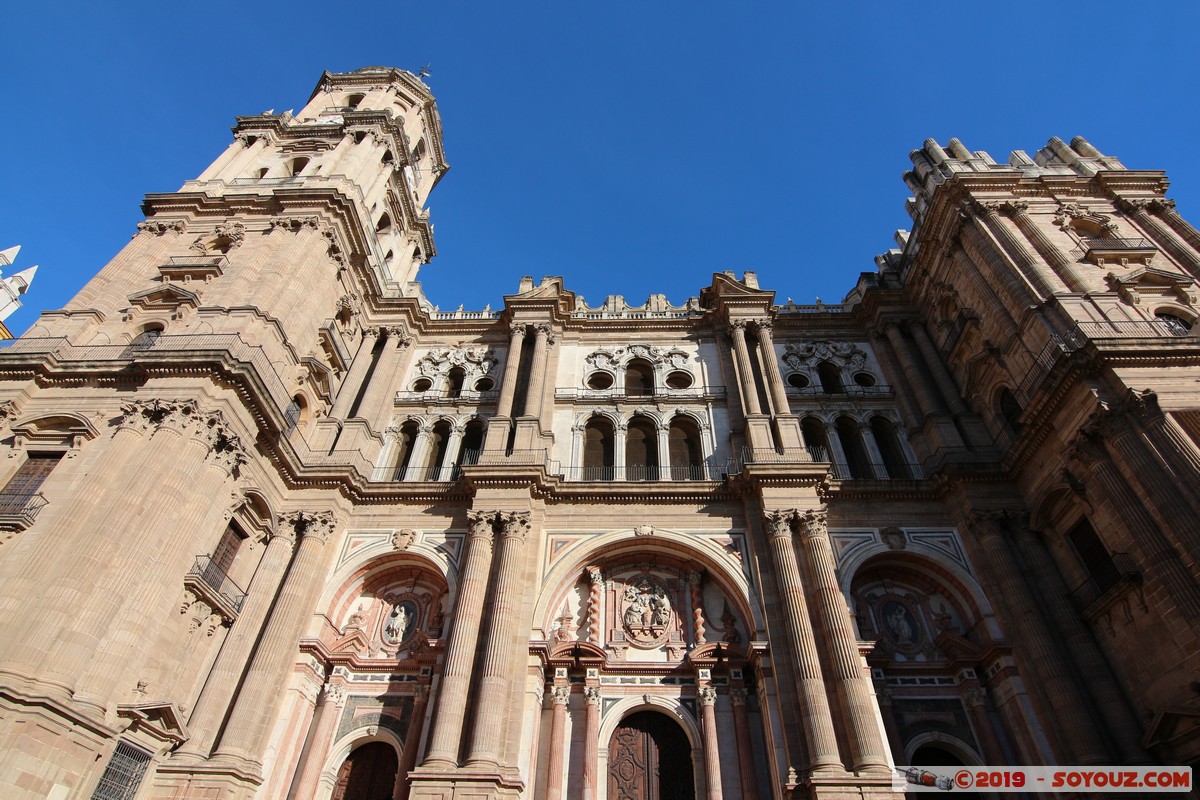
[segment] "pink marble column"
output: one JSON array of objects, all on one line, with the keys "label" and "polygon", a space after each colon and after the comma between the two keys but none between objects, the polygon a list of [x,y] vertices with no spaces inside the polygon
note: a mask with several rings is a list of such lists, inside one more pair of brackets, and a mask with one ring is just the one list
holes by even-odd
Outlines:
[{"label": "pink marble column", "polygon": [[979,738],[979,744],[984,763],[994,765],[1002,765],[1008,763],[987,711],[987,691],[982,686],[976,685],[972,686],[968,685],[964,689],[963,697],[970,713],[973,726]]},{"label": "pink marble column", "polygon": [[729,695],[733,711],[741,793],[741,800],[757,800],[758,796],[757,772],[754,765],[753,749],[749,731],[746,706],[747,698],[747,690],[742,686],[730,688]]},{"label": "pink marble column", "polygon": [[346,687],[340,678],[335,678],[335,682],[327,683],[323,689],[321,703],[317,711],[312,734],[303,748],[290,795],[290,800],[312,800],[317,790],[322,766],[336,730],[338,721],[346,701]]},{"label": "pink marble column", "polygon": [[517,626],[517,609],[524,591],[523,574],[524,547],[530,530],[530,514],[521,512],[501,513],[500,543],[489,629],[483,640],[485,648],[481,670],[477,681],[478,691],[477,707],[466,764],[493,766],[498,764],[499,747],[504,737],[504,717],[507,709],[512,673],[513,642]]},{"label": "pink marble column", "polygon": [[469,515],[470,532],[466,557],[462,568],[459,589],[439,693],[439,700],[423,767],[441,770],[457,767],[463,726],[488,578],[492,557],[493,522],[497,512],[472,511]]},{"label": "pink marble column", "polygon": [[589,593],[587,611],[588,641],[597,646],[601,645],[601,623],[603,587],[604,583],[601,570],[598,566],[588,566],[587,571],[589,579]]},{"label": "pink marble column", "polygon": [[413,708],[408,728],[404,740],[402,757],[398,772],[398,784],[394,800],[407,800],[411,789],[409,774],[415,766],[421,737],[425,722],[425,717],[430,690],[430,686],[422,684],[417,686],[415,691]]},{"label": "pink marble column", "polygon": [[708,800],[722,800],[723,796],[715,715],[716,691],[712,686],[702,686],[697,691],[697,700],[700,712],[704,755],[705,780]]},{"label": "pink marble column", "polygon": [[563,740],[570,693],[570,686],[554,686],[551,691],[552,713],[550,737],[548,747],[546,800],[561,800],[564,775],[563,771],[565,752],[570,743]]},{"label": "pink marble column", "polygon": [[583,800],[597,800],[598,792],[600,716],[601,697],[600,690],[597,686],[587,686],[585,690],[585,744],[583,770]]}]

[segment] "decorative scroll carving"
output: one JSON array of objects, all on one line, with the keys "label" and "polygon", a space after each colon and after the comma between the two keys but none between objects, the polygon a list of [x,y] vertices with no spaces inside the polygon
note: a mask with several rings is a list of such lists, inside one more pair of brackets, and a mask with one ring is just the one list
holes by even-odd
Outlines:
[{"label": "decorative scroll carving", "polygon": [[891,550],[905,550],[907,541],[904,531],[898,527],[890,526],[880,529],[880,537],[883,543]]},{"label": "decorative scroll carving", "polygon": [[667,640],[670,629],[674,627],[675,615],[666,584],[656,576],[644,575],[635,578],[625,585],[621,598],[621,616],[622,626],[628,640],[636,646],[644,648],[662,646]]},{"label": "decorative scroll carving", "polygon": [[315,216],[308,216],[304,217],[275,217],[270,220],[270,227],[272,231],[277,230],[282,230],[295,233],[305,229],[316,230],[320,229],[321,225],[320,218]]},{"label": "decorative scroll carving", "polygon": [[479,346],[475,347],[462,345],[455,347],[443,347],[431,349],[418,360],[416,369],[419,374],[430,378],[447,375],[455,366],[462,369],[468,382],[472,379],[489,374],[497,363],[496,359],[491,348]]},{"label": "decorative scroll carving", "polygon": [[867,363],[867,353],[856,345],[848,342],[812,341],[797,344],[793,343],[786,344],[781,359],[792,371],[804,371],[815,368],[819,363],[827,361],[846,369],[860,370],[865,368]]},{"label": "decorative scroll carving", "polygon": [[391,539],[391,544],[394,550],[402,551],[408,549],[414,542],[417,536],[417,532],[412,529],[400,529],[393,532]]},{"label": "decorative scroll carving", "polygon": [[238,221],[227,221],[218,224],[211,234],[202,234],[195,239],[189,249],[198,253],[207,255],[210,251],[213,244],[219,242],[223,243],[225,252],[235,249],[244,242],[246,231],[244,224]]},{"label": "decorative scroll carving", "polygon": [[1065,230],[1070,229],[1074,220],[1083,219],[1090,222],[1109,233],[1116,233],[1118,226],[1112,221],[1110,216],[1090,211],[1076,202],[1060,203],[1053,220],[1053,224]]},{"label": "decorative scroll carving", "polygon": [[170,231],[180,235],[186,228],[186,223],[182,220],[157,220],[149,219],[137,224],[138,233],[145,233],[157,236],[161,236]]},{"label": "decorative scroll carving", "polygon": [[640,344],[634,344],[626,347],[608,348],[599,348],[585,357],[585,364],[591,369],[618,370],[634,359],[644,359],[657,368],[687,370],[689,357],[687,352],[677,348],[658,347]]}]

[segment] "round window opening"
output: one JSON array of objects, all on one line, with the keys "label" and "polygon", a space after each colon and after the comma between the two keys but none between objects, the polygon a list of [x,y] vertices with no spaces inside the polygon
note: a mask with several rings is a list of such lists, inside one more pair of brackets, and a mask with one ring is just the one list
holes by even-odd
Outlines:
[{"label": "round window opening", "polygon": [[491,391],[494,387],[494,381],[490,378],[482,378],[475,383],[475,390],[482,392]]},{"label": "round window opening", "polygon": [[413,391],[420,392],[429,391],[432,387],[432,381],[426,378],[422,378],[415,381],[412,387]]},{"label": "round window opening", "polygon": [[872,387],[876,385],[876,379],[872,374],[865,372],[859,372],[854,375],[854,381],[858,386],[865,387]]},{"label": "round window opening", "polygon": [[603,390],[611,388],[614,382],[614,378],[611,374],[604,372],[595,372],[590,375],[587,380],[587,386],[592,389],[599,390]]},{"label": "round window opening", "polygon": [[669,374],[666,379],[666,384],[668,388],[678,390],[687,389],[691,387],[693,383],[693,379],[691,375],[685,372],[677,371]]},{"label": "round window opening", "polygon": [[787,376],[787,382],[789,386],[798,389],[808,388],[810,385],[810,380],[804,374],[798,373],[792,373]]}]

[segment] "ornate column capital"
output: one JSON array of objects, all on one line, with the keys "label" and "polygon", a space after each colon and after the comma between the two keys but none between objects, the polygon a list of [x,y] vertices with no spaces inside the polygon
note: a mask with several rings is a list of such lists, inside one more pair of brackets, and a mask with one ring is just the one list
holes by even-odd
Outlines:
[{"label": "ornate column capital", "polygon": [[327,683],[323,688],[322,693],[326,704],[335,706],[339,708],[345,706],[346,696],[346,687],[340,683]]},{"label": "ornate column capital", "polygon": [[523,543],[527,540],[529,531],[531,527],[531,518],[529,512],[501,512],[500,517],[500,537],[507,539],[515,539]]},{"label": "ornate column capital", "polygon": [[780,538],[790,538],[792,534],[792,524],[797,515],[797,511],[793,509],[767,510],[764,515],[764,521],[768,535],[771,539]]},{"label": "ornate column capital", "polygon": [[969,706],[974,707],[986,706],[988,695],[986,689],[980,686],[976,686],[966,690],[964,696]]},{"label": "ornate column capital", "polygon": [[603,577],[601,569],[597,566],[587,566],[586,570],[590,583],[594,584],[603,584]]},{"label": "ornate column capital", "polygon": [[414,690],[414,698],[416,703],[419,704],[427,702],[430,694],[430,686],[426,684],[418,684]]},{"label": "ornate column capital", "polygon": [[704,686],[697,689],[697,701],[702,706],[712,708],[715,704],[717,696],[716,688],[709,686]]},{"label": "ornate column capital", "polygon": [[280,515],[281,526],[290,526],[294,532],[298,541],[301,537],[317,539],[322,544],[326,543],[336,527],[336,517],[333,512],[328,510],[315,512],[300,510],[285,513]]},{"label": "ornate column capital", "polygon": [[813,537],[824,537],[828,535],[827,518],[827,512],[823,510],[810,509],[805,511],[798,516],[799,528],[802,537],[806,538]]},{"label": "ornate column capital", "polygon": [[599,707],[601,703],[601,693],[599,687],[586,687],[584,691],[586,705]]},{"label": "ornate column capital", "polygon": [[757,318],[753,320],[756,329],[761,333],[765,333],[769,335],[773,328],[773,321],[769,318]]},{"label": "ornate column capital", "polygon": [[549,344],[553,344],[556,338],[554,329],[549,323],[537,323],[533,327],[536,336],[542,338]]},{"label": "ornate column capital", "polygon": [[751,320],[743,319],[730,319],[728,325],[731,332],[745,332]]},{"label": "ornate column capital", "polygon": [[524,338],[527,332],[528,325],[522,323],[514,323],[510,325],[510,337]]},{"label": "ornate column capital", "polygon": [[732,706],[743,706],[747,704],[748,690],[744,687],[734,687],[729,689],[729,696]]},{"label": "ornate column capital", "polygon": [[468,526],[470,538],[476,540],[484,540],[490,543],[493,535],[496,512],[492,511],[473,511],[468,511]]},{"label": "ornate column capital", "polygon": [[1029,207],[1029,203],[1024,200],[1009,200],[1002,203],[1000,207],[1002,211],[1009,214],[1014,217],[1020,217],[1025,216]]},{"label": "ornate column capital", "polygon": [[553,686],[550,692],[551,701],[553,705],[557,705],[566,706],[569,701],[571,690],[569,686]]}]

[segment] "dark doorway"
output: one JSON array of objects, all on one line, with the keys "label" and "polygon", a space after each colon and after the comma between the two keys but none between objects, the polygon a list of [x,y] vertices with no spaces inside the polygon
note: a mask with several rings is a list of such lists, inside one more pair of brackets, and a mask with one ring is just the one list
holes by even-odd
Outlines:
[{"label": "dark doorway", "polygon": [[682,729],[665,715],[650,711],[634,713],[622,721],[610,739],[608,767],[608,800],[694,800],[695,794],[690,744]]},{"label": "dark doorway", "polygon": [[331,800],[390,800],[394,795],[398,760],[395,750],[388,744],[381,742],[374,742],[363,745],[351,752],[340,769]]}]

